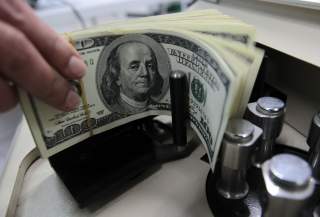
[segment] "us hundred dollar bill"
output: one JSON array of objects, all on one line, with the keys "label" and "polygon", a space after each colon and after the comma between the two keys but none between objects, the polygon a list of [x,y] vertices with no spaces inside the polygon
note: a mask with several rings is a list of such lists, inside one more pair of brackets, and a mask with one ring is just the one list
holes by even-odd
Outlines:
[{"label": "us hundred dollar bill", "polygon": [[[187,74],[189,90],[189,103],[188,118],[191,126],[198,135],[206,150],[213,170],[225,128],[230,117],[241,116],[247,102],[258,70],[262,59],[263,53],[256,49],[254,45],[254,34],[252,27],[216,12],[205,10],[204,13],[196,12],[190,12],[177,15],[159,16],[162,18],[145,18],[127,22],[116,22],[109,25],[80,31],[68,34],[68,38],[84,60],[87,66],[87,73],[81,81],[70,81],[82,99],[81,105],[76,109],[70,112],[63,112],[52,107],[20,90],[20,100],[37,146],[43,157],[49,157],[90,137],[135,120],[150,116],[171,114],[169,79],[170,74],[175,71],[181,71]],[[194,19],[199,21],[203,20],[202,24],[193,23]]]},{"label": "us hundred dollar bill", "polygon": [[192,126],[202,138],[211,159],[219,142],[218,137],[222,130],[224,113],[228,104],[228,98],[232,83],[232,73],[229,68],[218,54],[186,36],[175,33],[146,32],[133,34],[92,36],[87,38],[75,38],[74,44],[87,65],[88,69],[86,74],[82,81],[82,89],[78,83],[79,91],[85,92],[86,102],[89,113],[90,127],[88,123],[84,103],[75,110],[70,112],[62,112],[51,107],[41,101],[21,92],[21,101],[38,147],[44,157],[50,156],[89,137],[92,129],[94,135],[134,120],[151,115],[170,114],[170,101],[169,78],[170,73],[177,70],[185,72],[189,78],[190,100],[189,118]]}]

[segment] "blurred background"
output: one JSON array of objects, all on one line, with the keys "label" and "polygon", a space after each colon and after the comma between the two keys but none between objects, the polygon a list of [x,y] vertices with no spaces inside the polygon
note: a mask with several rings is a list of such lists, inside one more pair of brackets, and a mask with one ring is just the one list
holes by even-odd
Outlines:
[{"label": "blurred background", "polygon": [[[193,4],[196,0],[89,0],[28,0],[28,2],[40,18],[58,32],[62,33],[110,22],[119,19],[127,19],[148,16],[170,13],[179,12],[185,10],[189,5]],[[20,108],[19,106],[5,113],[0,113],[0,178],[6,162],[6,160],[10,152],[10,145],[15,132],[22,118],[22,113]]]},{"label": "blurred background", "polygon": [[29,0],[30,5],[35,9],[40,17],[51,26],[60,32],[71,31],[77,29],[93,26],[104,23],[107,23],[116,19],[128,19],[138,17],[149,16],[177,12],[185,10],[195,0],[115,0],[89,0],[91,1],[83,0]]}]

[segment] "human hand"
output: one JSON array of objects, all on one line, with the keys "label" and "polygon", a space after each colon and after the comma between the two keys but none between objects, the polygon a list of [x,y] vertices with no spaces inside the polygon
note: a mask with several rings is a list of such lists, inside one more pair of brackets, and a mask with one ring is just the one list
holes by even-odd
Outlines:
[{"label": "human hand", "polygon": [[79,55],[66,40],[60,36],[38,18],[33,11],[24,0],[0,0],[0,99],[0,112],[6,111],[14,106],[17,102],[15,86],[25,89],[26,91],[47,103],[57,108],[65,111],[69,111],[77,107],[80,102],[80,98],[74,91],[72,87],[67,80],[70,79],[80,79],[85,73],[86,67]]}]

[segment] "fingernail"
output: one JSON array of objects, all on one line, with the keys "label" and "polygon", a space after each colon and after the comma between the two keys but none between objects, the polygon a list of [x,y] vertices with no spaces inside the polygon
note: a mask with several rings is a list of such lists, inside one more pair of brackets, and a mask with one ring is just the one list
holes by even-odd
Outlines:
[{"label": "fingernail", "polygon": [[80,97],[72,90],[70,90],[65,100],[65,109],[69,111],[74,109],[78,107],[80,103]]},{"label": "fingernail", "polygon": [[86,71],[86,66],[84,62],[79,57],[73,56],[72,56],[69,61],[67,68],[68,71],[71,75],[76,77],[79,78],[83,77]]}]

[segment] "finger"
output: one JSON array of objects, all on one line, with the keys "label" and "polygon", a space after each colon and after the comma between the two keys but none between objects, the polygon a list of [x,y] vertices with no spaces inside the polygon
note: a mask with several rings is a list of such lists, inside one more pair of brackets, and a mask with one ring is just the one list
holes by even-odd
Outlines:
[{"label": "finger", "polygon": [[44,59],[25,35],[16,29],[0,21],[0,30],[1,34],[0,53],[1,59],[0,72],[2,72],[4,76],[15,82],[18,86],[26,90],[33,95],[41,99],[47,103],[59,109],[68,111],[74,109],[79,104],[80,100],[76,93],[74,92],[72,87],[67,80],[53,69]]},{"label": "finger", "polygon": [[0,113],[3,112],[4,112],[14,107],[17,103],[17,98],[15,93],[15,89],[11,86],[5,80],[0,77]]},{"label": "finger", "polygon": [[71,79],[77,79],[81,78],[84,74],[86,70],[86,66],[80,56],[74,48],[64,38],[59,35],[54,31],[47,25],[36,16],[32,9],[28,6],[26,2],[21,0],[5,0],[0,7],[0,17],[4,20],[8,22],[13,25],[24,33],[40,52],[49,63],[64,76]]}]

